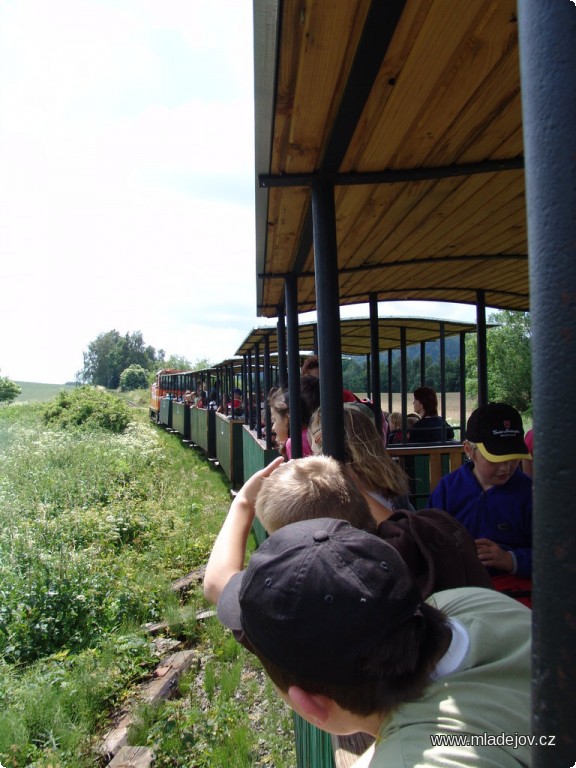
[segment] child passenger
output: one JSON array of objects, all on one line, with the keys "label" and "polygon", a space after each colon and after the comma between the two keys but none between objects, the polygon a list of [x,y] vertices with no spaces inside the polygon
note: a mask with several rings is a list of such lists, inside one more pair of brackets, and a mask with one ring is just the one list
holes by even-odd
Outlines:
[{"label": "child passenger", "polygon": [[376,742],[354,765],[373,768],[424,766],[431,768],[521,768],[532,764],[528,742],[483,742],[481,735],[528,734],[530,726],[530,610],[496,591],[473,588],[445,590],[424,601],[399,553],[380,538],[340,520],[323,518],[288,524],[271,535],[252,556],[247,568],[229,579],[218,601],[219,621],[232,630],[236,639],[257,655],[283,700],[305,720],[332,734],[369,733]]},{"label": "child passenger", "polygon": [[280,457],[251,477],[235,497],[212,550],[204,577],[204,592],[207,599],[216,603],[229,578],[243,568],[247,542],[255,514],[269,534],[296,521],[321,517],[344,519],[356,527],[375,533],[389,542],[404,558],[425,596],[439,590],[462,586],[490,587],[489,577],[477,557],[472,539],[458,523],[439,510],[426,510],[430,514],[399,512],[377,525],[362,493],[346,467],[330,456],[311,456],[284,463]]},{"label": "child passenger", "polygon": [[463,448],[469,461],[453,472],[443,477],[430,496],[430,504],[446,511],[463,525],[474,538],[479,558],[489,570],[495,588],[516,595],[530,605],[532,562],[532,480],[519,469],[520,461],[531,456],[525,443],[521,415],[511,406],[504,403],[489,403],[474,410],[468,420]]}]

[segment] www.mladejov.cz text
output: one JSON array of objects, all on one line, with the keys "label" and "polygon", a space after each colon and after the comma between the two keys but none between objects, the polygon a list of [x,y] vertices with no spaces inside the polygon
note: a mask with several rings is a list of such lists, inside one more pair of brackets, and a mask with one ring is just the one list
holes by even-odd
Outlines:
[{"label": "www.mladejov.cz text", "polygon": [[515,749],[519,747],[528,746],[555,746],[556,735],[542,735],[538,736],[515,733],[509,734],[503,732],[499,734],[491,734],[487,733],[477,734],[460,733],[456,734],[431,734],[430,738],[432,746],[462,746],[466,747],[483,746],[509,746]]}]

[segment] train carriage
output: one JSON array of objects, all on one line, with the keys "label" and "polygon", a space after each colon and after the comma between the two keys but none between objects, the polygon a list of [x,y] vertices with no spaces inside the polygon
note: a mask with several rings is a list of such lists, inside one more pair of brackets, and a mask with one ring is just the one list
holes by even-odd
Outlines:
[{"label": "train carriage", "polygon": [[[299,314],[313,310],[318,314],[313,348],[322,360],[320,385],[324,449],[333,456],[343,458],[342,379],[341,358],[346,343],[339,316],[343,305],[364,304],[369,310],[370,383],[366,390],[379,402],[382,322],[388,300],[420,300],[473,305],[476,309],[480,404],[487,402],[486,307],[530,311],[533,319],[534,430],[538,447],[535,494],[534,693],[533,721],[535,736],[556,733],[558,749],[534,749],[534,766],[570,765],[576,753],[570,719],[576,703],[576,666],[572,659],[575,629],[573,524],[568,513],[576,492],[564,445],[550,430],[558,412],[550,393],[551,381],[567,403],[576,383],[576,262],[574,258],[576,193],[575,99],[566,97],[576,83],[576,9],[569,3],[503,0],[463,3],[459,0],[351,0],[345,3],[320,0],[305,4],[284,0],[254,0],[257,312],[260,316],[277,319],[277,377],[297,400],[303,332]],[[251,358],[243,362],[244,411],[234,444],[251,457],[242,472],[257,469],[271,447],[262,440],[250,413],[253,380],[260,386],[259,364],[263,358],[263,383],[270,374],[270,338],[238,352]],[[327,768],[347,759],[326,736],[296,718],[299,766]],[[241,474],[228,463],[227,473],[237,481]],[[570,434],[572,413],[565,422]]]}]

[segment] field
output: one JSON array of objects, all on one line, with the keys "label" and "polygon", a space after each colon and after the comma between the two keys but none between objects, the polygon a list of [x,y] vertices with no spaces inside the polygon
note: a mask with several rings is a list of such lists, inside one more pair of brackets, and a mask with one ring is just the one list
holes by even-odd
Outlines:
[{"label": "field", "polygon": [[[446,394],[446,420],[453,426],[458,426],[460,422],[460,392],[451,392]],[[393,393],[392,398],[393,411],[401,411],[401,393]],[[467,398],[466,415],[468,417],[477,404],[474,398]],[[382,410],[388,411],[388,392],[381,395]],[[408,393],[407,403],[408,413],[412,412],[413,407],[412,404],[413,399],[412,393]],[[357,393],[360,398],[365,397],[364,393]]]},{"label": "field", "polygon": [[[199,659],[181,680],[175,697],[155,707],[137,706],[128,743],[154,748],[156,768],[217,768],[286,767],[295,765],[293,721],[254,660],[212,616],[196,619],[208,606],[196,582],[180,597],[169,587],[174,581],[205,564],[214,539],[230,503],[229,487],[222,473],[175,437],[149,423],[146,409],[130,407],[131,421],[122,435],[78,426],[64,428],[43,423],[44,403],[15,403],[0,407],[0,702],[0,764],[9,768],[92,768],[102,764],[95,752],[118,707],[133,699],[165,653],[163,643],[178,643],[178,649],[193,649]],[[148,622],[163,624],[162,637],[153,643],[143,627]],[[85,395],[83,406],[101,401]]]},{"label": "field", "polygon": [[33,382],[27,382],[17,381],[16,384],[21,387],[22,391],[20,395],[16,398],[15,402],[45,402],[50,400],[56,396],[61,390],[74,389],[73,385],[41,383]]}]

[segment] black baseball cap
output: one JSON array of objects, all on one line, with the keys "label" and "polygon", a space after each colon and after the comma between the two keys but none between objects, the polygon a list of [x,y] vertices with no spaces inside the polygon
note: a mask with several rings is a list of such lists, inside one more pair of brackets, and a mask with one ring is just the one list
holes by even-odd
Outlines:
[{"label": "black baseball cap", "polygon": [[364,662],[374,648],[389,634],[418,611],[423,599],[410,572],[394,548],[375,535],[353,527],[346,521],[327,518],[319,518],[290,524],[274,532],[253,554],[246,570],[232,577],[221,594],[217,608],[219,621],[237,633],[243,632],[251,645],[274,664],[296,675],[320,683],[351,685],[361,683],[374,675],[364,669]]},{"label": "black baseball cap", "polygon": [[531,455],[524,441],[524,431],[521,416],[515,408],[505,403],[498,403],[492,402],[480,407],[473,411],[468,420],[466,431],[466,439],[476,444],[483,457],[492,462],[498,462],[519,459],[530,459]]}]

